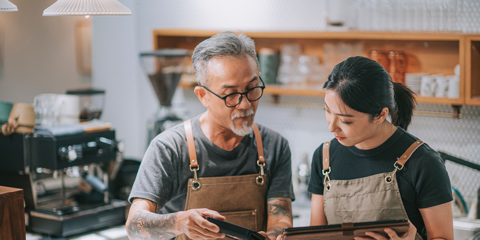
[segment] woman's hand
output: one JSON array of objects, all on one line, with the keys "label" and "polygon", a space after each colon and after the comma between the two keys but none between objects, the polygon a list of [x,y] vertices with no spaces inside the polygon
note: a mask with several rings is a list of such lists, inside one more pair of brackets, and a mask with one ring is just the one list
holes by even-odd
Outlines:
[{"label": "woman's hand", "polygon": [[387,233],[389,237],[389,238],[384,237],[383,235],[378,233],[372,232],[366,232],[366,235],[370,236],[371,238],[363,237],[355,237],[355,240],[369,240],[373,239],[380,240],[385,240],[389,239],[394,240],[414,240],[416,236],[417,230],[415,226],[409,221],[410,226],[406,233],[401,236],[403,237],[398,236],[396,232],[390,228],[388,228],[384,229],[385,233]]},{"label": "woman's hand", "polygon": [[259,231],[258,233],[265,237],[266,239],[270,239],[271,240],[271,239],[267,234],[265,231]]}]

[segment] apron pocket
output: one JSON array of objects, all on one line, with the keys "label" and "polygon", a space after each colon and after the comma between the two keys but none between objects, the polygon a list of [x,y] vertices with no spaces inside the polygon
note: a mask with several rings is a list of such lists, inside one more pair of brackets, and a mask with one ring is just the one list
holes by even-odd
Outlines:
[{"label": "apron pocket", "polygon": [[225,221],[244,227],[255,231],[258,231],[257,226],[258,219],[258,215],[257,210],[246,210],[244,211],[220,212],[220,214],[224,216],[225,216],[226,220]]}]

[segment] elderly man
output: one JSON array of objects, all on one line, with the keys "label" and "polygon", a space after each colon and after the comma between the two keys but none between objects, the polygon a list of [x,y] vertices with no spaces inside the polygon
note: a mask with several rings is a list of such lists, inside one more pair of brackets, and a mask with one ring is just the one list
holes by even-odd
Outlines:
[{"label": "elderly man", "polygon": [[283,228],[292,226],[291,202],[294,198],[291,177],[291,154],[287,140],[274,131],[254,123],[254,117],[265,86],[259,75],[259,68],[253,40],[244,35],[231,32],[222,32],[202,42],[195,48],[192,58],[198,84],[194,91],[207,110],[200,115],[160,134],[152,141],[143,159],[129,199],[132,203],[127,222],[127,231],[131,239],[212,239],[225,237],[216,225],[205,219],[207,216],[227,221],[258,231],[266,237],[274,239],[280,234]]}]

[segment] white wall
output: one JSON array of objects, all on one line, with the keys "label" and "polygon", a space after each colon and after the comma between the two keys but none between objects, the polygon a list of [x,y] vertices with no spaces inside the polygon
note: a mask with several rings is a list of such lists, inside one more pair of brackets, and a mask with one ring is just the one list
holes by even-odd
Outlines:
[{"label": "white wall", "polygon": [[112,123],[114,128],[116,129],[117,139],[124,141],[126,146],[125,157],[141,158],[145,150],[145,138],[142,134],[146,131],[145,120],[141,118],[141,112],[143,103],[141,102],[142,94],[139,87],[139,82],[143,80],[139,75],[137,43],[136,11],[135,0],[122,0],[121,3],[132,10],[135,15],[127,16],[96,16],[92,17],[92,24],[93,28],[92,39],[92,61],[93,67],[92,71],[93,85],[106,90],[106,104],[102,115],[101,120]]},{"label": "white wall", "polygon": [[[141,159],[147,146],[147,121],[159,108],[158,101],[148,79],[140,68],[137,57],[139,52],[153,50],[153,41],[152,33],[153,29],[172,28],[195,29],[232,30],[238,31],[287,30],[295,31],[306,30],[321,30],[326,26],[323,13],[325,1],[321,0],[266,0],[262,1],[252,0],[237,1],[229,0],[178,0],[174,1],[144,0],[139,1],[127,0],[120,1],[132,10],[134,16],[128,17],[94,17],[93,50],[94,67],[93,80],[95,86],[107,87],[107,103],[102,120],[112,122],[117,130],[117,135],[127,142],[125,156]],[[178,101],[179,92],[177,91],[174,101]],[[110,79],[115,75],[115,80]],[[119,112],[119,108],[125,109]]]},{"label": "white wall", "polygon": [[33,103],[34,96],[43,93],[64,93],[67,89],[91,86],[91,77],[79,74],[76,67],[75,42],[74,35],[75,25],[82,17],[67,16],[63,17],[42,17],[43,10],[55,2],[55,0],[29,1],[11,0],[18,8],[19,12],[0,12],[0,101],[20,102]]}]

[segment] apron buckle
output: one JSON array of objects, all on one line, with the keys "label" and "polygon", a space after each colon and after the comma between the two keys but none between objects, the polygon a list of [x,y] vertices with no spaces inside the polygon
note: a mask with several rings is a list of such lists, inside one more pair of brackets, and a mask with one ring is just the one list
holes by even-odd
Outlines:
[{"label": "apron buckle", "polygon": [[265,163],[260,163],[259,159],[258,161],[257,159],[257,165],[260,167],[260,171],[259,176],[256,177],[256,183],[259,185],[264,185],[265,181],[264,176],[264,169]]},{"label": "apron buckle", "polygon": [[385,182],[388,183],[392,183],[393,179],[393,176],[387,175],[385,178]]},{"label": "apron buckle", "polygon": [[192,189],[196,191],[200,189],[202,186],[202,184],[197,180],[193,180],[192,183]]},{"label": "apron buckle", "polygon": [[193,169],[191,165],[189,170],[194,172],[194,180],[192,182],[192,189],[196,191],[200,189],[202,185],[198,180],[197,172],[199,169],[199,167],[194,167]]},{"label": "apron buckle", "polygon": [[393,181],[393,177],[395,176],[396,172],[402,170],[404,166],[404,165],[399,164],[397,159],[397,161],[393,164],[394,166],[394,170],[391,175],[387,175],[385,178],[385,182],[388,183],[392,183]]},{"label": "apron buckle", "polygon": [[327,172],[326,174],[323,175],[325,175],[324,184],[326,190],[329,191],[331,188],[330,182],[330,178]]},{"label": "apron buckle", "polygon": [[401,165],[400,162],[399,164],[397,160],[394,164],[394,166],[398,171],[399,169],[399,171],[403,169],[404,165]]},{"label": "apron buckle", "polygon": [[262,176],[257,176],[256,179],[256,183],[259,185],[264,185],[265,181],[264,182],[264,177]]},{"label": "apron buckle", "polygon": [[326,191],[330,191],[331,187],[330,183],[326,183],[325,185],[325,189]]}]

